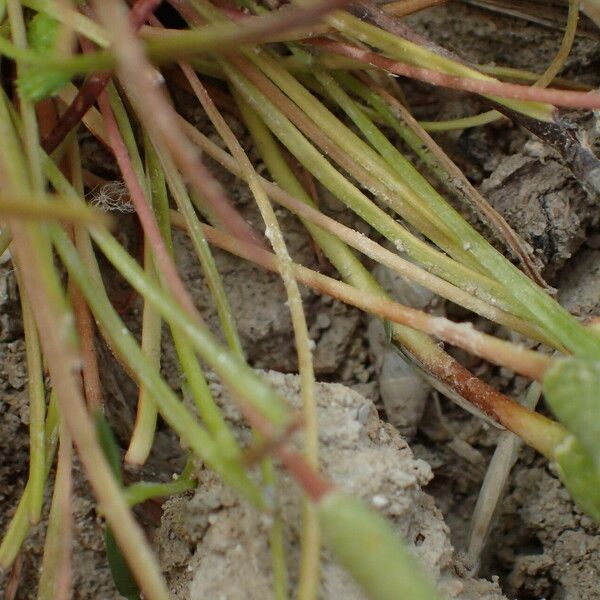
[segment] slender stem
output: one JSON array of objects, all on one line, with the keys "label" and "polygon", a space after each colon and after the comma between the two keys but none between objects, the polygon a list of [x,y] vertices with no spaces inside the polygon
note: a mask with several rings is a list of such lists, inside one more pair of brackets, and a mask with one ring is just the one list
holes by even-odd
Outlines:
[{"label": "slender stem", "polygon": [[274,463],[272,459],[268,458],[261,461],[261,470],[264,483],[270,490],[273,497],[273,506],[274,510],[273,519],[269,533],[269,540],[271,559],[273,586],[273,596],[274,600],[288,600],[289,596],[289,584],[288,571],[286,559],[285,536],[285,523],[280,510],[279,497],[278,478]]},{"label": "slender stem", "polygon": [[[441,317],[436,317],[429,314],[392,301],[373,293],[361,290],[293,262],[294,276],[303,283],[321,292],[325,293],[361,309],[366,312],[377,315],[387,320],[419,330],[464,349],[493,363],[508,367],[526,376],[541,380],[545,371],[556,361],[551,357],[477,331],[468,323],[458,324]],[[203,226],[208,240],[222,248],[242,258],[246,258],[272,271],[281,272],[281,267],[274,255],[253,245],[238,241],[227,234],[207,226]]]},{"label": "slender stem", "polygon": [[29,399],[29,427],[30,455],[28,487],[29,491],[29,519],[32,524],[36,524],[40,520],[44,497],[44,491],[46,479],[45,452],[45,388],[42,357],[40,343],[34,317],[21,275],[22,267],[18,264],[16,271],[20,297],[25,340],[27,367],[27,384]]},{"label": "slender stem", "polygon": [[459,130],[482,126],[496,121],[503,118],[502,114],[495,110],[491,110],[473,116],[439,121],[419,121],[420,126],[426,131],[432,133]]},{"label": "slender stem", "polygon": [[[146,387],[142,386],[139,391],[135,425],[131,436],[125,460],[131,464],[140,465],[144,464],[150,453],[153,444],[157,420],[157,409],[150,392]],[[144,306],[142,318],[142,333],[141,348],[152,366],[156,369],[160,369],[162,320],[158,312],[151,304],[144,302]],[[153,257],[153,253],[147,240],[144,249],[144,268],[150,280],[157,281],[157,277]]]},{"label": "slender stem", "polygon": [[[357,231],[350,228],[320,212],[311,205],[301,187],[294,185],[294,195],[289,194],[285,190],[261,177],[261,183],[271,198],[297,215],[308,225],[312,235],[328,232],[377,262],[383,264],[405,277],[466,308],[534,339],[549,341],[538,330],[527,322],[483,301],[393,253]],[[243,178],[243,174],[233,157],[223,150],[209,138],[182,119],[182,124],[190,139],[199,145],[208,154],[234,175]],[[260,148],[270,143],[264,141],[265,131],[261,129],[262,139],[255,140]],[[249,118],[245,117],[247,125],[252,129]],[[284,185],[288,189],[291,184],[288,180]],[[327,243],[319,239],[320,244]]]},{"label": "slender stem", "polygon": [[[101,411],[103,406],[102,389],[95,344],[95,337],[96,329],[89,309],[81,292],[71,279],[69,285],[69,296],[74,312],[82,360],[82,369],[83,389],[88,409],[91,414],[96,414]],[[74,139],[69,146],[68,156],[71,180],[75,189],[80,196],[84,197],[84,186],[82,177],[81,160],[78,144]],[[73,236],[76,247],[81,245],[81,241],[85,236],[85,230],[79,227],[74,227]]]},{"label": "slender stem", "polygon": [[397,17],[405,16],[425,9],[434,6],[447,3],[449,0],[395,0],[395,1],[383,4],[381,8],[386,12]]},{"label": "slender stem", "polygon": [[559,50],[550,64],[534,85],[540,87],[546,87],[551,83],[562,69],[571,51],[576,33],[579,15],[579,0],[569,0],[569,5],[567,22],[563,38]]},{"label": "slender stem", "polygon": [[[15,559],[27,535],[30,526],[28,515],[29,502],[31,491],[29,484],[27,484],[16,509],[11,519],[0,545],[0,567],[8,569]],[[56,393],[52,390],[48,407],[45,426],[45,471],[44,476],[46,481],[53,463],[58,439],[58,422],[59,418],[57,406]]]},{"label": "slender stem", "polygon": [[239,396],[246,399],[254,405],[274,427],[286,427],[289,421],[289,410],[279,395],[267,385],[247,366],[232,353],[224,348],[206,328],[200,326],[186,314],[179,310],[175,301],[170,295],[152,285],[138,265],[108,233],[100,230],[92,230],[91,234],[96,243],[111,262],[119,267],[121,273],[139,293],[155,304],[165,319],[181,328],[202,358],[218,373]]},{"label": "slender stem", "polygon": [[[24,97],[20,96],[19,101],[24,130],[25,140],[25,149],[28,161],[28,166],[30,175],[32,182],[33,192],[42,193],[45,186],[43,174],[40,166],[41,162],[37,119],[34,105]],[[14,43],[16,47],[26,50],[28,46],[24,20],[22,12],[22,8],[19,0],[7,0],[7,7],[9,20]],[[21,70],[21,65],[18,65],[18,69]]]},{"label": "slender stem", "polygon": [[38,593],[39,600],[67,600],[71,597],[72,577],[71,559],[73,530],[72,497],[72,441],[64,421],[60,423],[60,440],[57,469],[44,549]]},{"label": "slender stem", "polygon": [[124,494],[130,506],[134,506],[156,497],[165,497],[181,493],[195,488],[196,484],[194,480],[183,477],[179,477],[174,481],[166,483],[138,482],[129,486],[124,490]]},{"label": "slender stem", "polygon": [[[394,340],[406,345],[413,356],[417,356],[420,363],[434,375],[436,386],[452,399],[460,402],[461,406],[481,406],[481,399],[486,398],[506,415],[502,407],[510,405],[510,401],[500,393],[471,375],[468,371],[459,365],[425,335],[400,325],[392,326]],[[360,289],[369,291],[385,297],[385,293],[371,275],[340,240],[315,227],[308,227],[311,234],[346,280]],[[258,119],[253,119],[249,124],[265,162],[277,180],[285,189],[301,198],[310,205],[311,201],[291,172],[265,125]],[[552,457],[552,441],[556,437],[548,433],[558,427],[559,435],[565,431],[543,417],[528,412],[524,418],[513,419],[512,425],[516,433],[547,456]]]},{"label": "slender stem", "polygon": [[223,282],[208,244],[205,238],[197,215],[183,180],[166,148],[156,139],[153,145],[174,200],[185,219],[192,234],[192,241],[217,310],[226,341],[231,349],[242,362],[244,359],[244,352],[235,321]]},{"label": "slender stem", "polygon": [[323,39],[306,40],[307,44],[357,60],[394,74],[413,78],[431,84],[484,95],[495,101],[513,108],[517,100],[531,102],[540,109],[533,111],[520,108],[517,111],[544,121],[550,121],[552,112],[547,108],[551,105],[574,108],[591,109],[600,108],[600,99],[580,91],[536,88],[512,83],[466,78],[442,73],[391,59],[346,43]]},{"label": "slender stem", "polygon": [[[541,74],[525,70],[510,67],[494,65],[478,65],[477,69],[485,73],[496,76],[500,78],[511,79],[515,79],[535,83],[539,78]],[[555,78],[552,82],[558,87],[562,87],[568,89],[577,89],[583,91],[590,91],[594,88],[587,84],[569,79]]]},{"label": "slender stem", "polygon": [[[33,193],[26,194],[22,192],[15,194],[3,192],[0,196],[0,215],[4,218],[15,218],[21,220],[48,220],[61,221],[78,224],[92,224],[110,226],[113,221],[106,215],[98,210],[83,206],[75,207],[62,199],[38,193]],[[52,197],[52,203],[44,202]]]}]

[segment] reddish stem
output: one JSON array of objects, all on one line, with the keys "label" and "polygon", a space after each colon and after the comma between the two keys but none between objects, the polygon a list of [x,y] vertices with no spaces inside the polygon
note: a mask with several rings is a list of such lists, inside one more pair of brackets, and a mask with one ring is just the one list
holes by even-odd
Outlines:
[{"label": "reddish stem", "polygon": [[[271,444],[275,455],[276,455],[313,502],[319,502],[325,495],[334,491],[335,486],[318,472],[319,471],[309,464],[306,458],[296,450],[290,449],[288,445],[280,443],[281,440],[285,441],[289,434],[299,424],[298,420],[292,421],[283,433],[275,431],[272,424],[254,407],[236,394],[236,401],[244,416],[251,426],[265,438],[267,445]],[[259,253],[273,255],[254,246],[255,250]],[[206,227],[206,232],[217,232],[210,227]],[[250,243],[244,245],[250,247]]]},{"label": "reddish stem", "polygon": [[181,304],[188,314],[201,321],[201,319],[177,271],[162,237],[157,223],[145,193],[136,175],[110,105],[106,91],[102,91],[98,97],[99,104],[104,120],[111,148],[130,194],[130,198],[135,208],[146,237],[152,248],[159,269],[173,295]]},{"label": "reddish stem", "polygon": [[[524,439],[529,444],[543,452],[543,433],[554,427],[554,423],[545,417],[525,408],[476,377],[441,349],[424,361],[424,368],[496,422],[506,427]],[[367,303],[364,297],[351,286],[335,280],[330,280],[301,266],[296,266],[295,275],[299,281],[317,290],[350,303],[366,311],[371,311],[387,319],[440,336],[454,344],[461,346],[469,333],[456,324],[435,319],[414,309],[399,306],[383,297],[374,304]],[[279,271],[277,260],[272,253],[238,240],[209,226],[203,225],[204,233],[209,242],[227,251],[275,272]],[[552,359],[540,353],[536,358],[526,351],[528,361],[534,358],[536,362],[530,363],[531,371],[527,368],[527,375],[540,379]],[[273,431],[247,411],[243,412],[254,427],[267,437],[273,437]],[[488,352],[483,345],[476,344],[468,349],[491,361],[495,361],[494,352]],[[185,229],[185,225],[177,218],[173,218],[174,225]],[[517,359],[510,366],[518,371],[522,370]]]},{"label": "reddish stem", "polygon": [[69,296],[73,309],[79,340],[79,346],[82,362],[82,376],[84,393],[88,410],[92,414],[102,410],[103,403],[98,364],[95,345],[95,326],[88,306],[81,292],[73,280],[69,278]]},{"label": "reddish stem", "polygon": [[305,40],[306,44],[320,48],[384,70],[394,74],[404,76],[423,81],[430,84],[485,95],[529,101],[546,103],[558,106],[587,109],[600,109],[600,94],[593,92],[584,92],[533,87],[509,83],[459,77],[393,60],[372,52],[345,43],[327,39],[317,39]]}]

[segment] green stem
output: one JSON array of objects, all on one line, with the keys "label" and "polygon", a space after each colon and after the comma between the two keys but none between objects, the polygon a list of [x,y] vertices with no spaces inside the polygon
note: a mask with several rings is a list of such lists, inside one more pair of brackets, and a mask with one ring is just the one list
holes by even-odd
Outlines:
[{"label": "green stem", "polygon": [[38,600],[66,600],[70,598],[72,573],[71,572],[71,561],[73,526],[72,503],[72,440],[63,421],[60,427],[60,444],[58,454],[58,461],[51,507],[49,516],[38,588]]},{"label": "green stem", "polygon": [[473,116],[440,121],[419,121],[420,126],[426,131],[431,132],[442,132],[467,129],[485,125],[496,121],[502,118],[502,114],[497,111],[491,110]]},{"label": "green stem", "polygon": [[[19,96],[21,114],[23,123],[25,142],[25,147],[33,191],[39,193],[43,193],[45,186],[44,178],[41,167],[41,156],[40,152],[37,119],[34,105],[25,98]],[[15,46],[23,50],[27,50],[27,38],[20,0],[7,0],[8,15],[13,39]],[[18,64],[18,70],[21,70],[22,65]]]},{"label": "green stem", "polygon": [[[0,546],[0,567],[7,570],[14,561],[20,550],[29,530],[30,524],[28,517],[31,493],[31,487],[28,481],[15,512],[11,519]],[[58,422],[59,418],[55,391],[52,390],[46,418],[44,435],[45,439],[44,458],[44,486],[49,475],[54,459],[58,438]]]},{"label": "green stem", "polygon": [[[232,458],[239,456],[240,452],[238,445],[215,402],[200,365],[192,347],[183,333],[176,327],[171,326],[171,330],[176,350],[185,380],[186,386],[207,429],[228,455]],[[145,141],[145,151],[156,217],[164,240],[170,252],[173,252],[169,211],[169,204],[164,173],[157,154],[150,141],[146,136]],[[178,173],[175,169],[172,175],[172,180],[177,182],[177,187],[172,189],[177,193],[185,193],[185,186],[180,182]]]},{"label": "green stem", "polygon": [[31,523],[35,524],[40,520],[44,497],[44,491],[46,479],[45,454],[45,388],[42,355],[37,329],[22,279],[19,272],[20,267],[17,271],[17,279],[19,283],[26,352],[29,402],[30,410],[29,414],[30,452],[29,477],[28,481],[29,493],[29,518]]},{"label": "green stem", "polygon": [[[154,439],[157,420],[157,409],[152,397],[150,390],[143,386],[139,390],[136,419],[126,456],[126,461],[138,465],[144,464],[150,453]],[[149,362],[155,369],[159,370],[161,361],[161,343],[162,321],[158,312],[149,302],[144,302],[142,321],[142,334],[141,347]],[[144,267],[148,277],[154,282],[158,281],[151,248],[146,238],[144,250]]]},{"label": "green stem", "polygon": [[[239,465],[223,457],[221,450],[204,429],[199,426],[189,411],[180,401],[148,361],[132,335],[115,312],[107,297],[102,293],[98,293],[95,281],[99,275],[90,275],[74,247],[62,231],[56,227],[51,227],[52,239],[59,254],[70,274],[78,284],[96,318],[111,338],[114,348],[137,376],[139,382],[150,390],[162,416],[189,447],[222,476],[225,481],[255,505],[261,506],[262,500],[260,492],[247,476]],[[161,313],[178,311],[174,302],[170,300],[149,281],[143,271],[116,242],[111,243],[111,235],[97,232],[95,239],[98,244],[111,249],[107,253],[110,257],[119,256],[117,263],[121,269],[121,261],[126,256],[135,266],[133,272],[169,306],[169,310],[160,310]]]},{"label": "green stem", "polygon": [[124,495],[130,507],[157,497],[166,497],[184,492],[195,488],[196,482],[192,479],[185,478],[182,476],[169,483],[149,482],[138,482],[128,486],[124,490]]},{"label": "green stem", "polygon": [[170,155],[165,149],[155,146],[155,150],[159,159],[172,195],[180,211],[184,217],[190,232],[193,245],[203,270],[204,275],[214,301],[226,341],[231,349],[240,361],[244,361],[244,353],[235,321],[225,289],[209,246],[205,238],[197,215],[186,189],[185,184]]},{"label": "green stem", "polygon": [[414,260],[430,271],[468,292],[476,295],[486,302],[495,304],[515,314],[514,302],[502,301],[507,295],[506,290],[497,282],[478,273],[440,253],[412,234],[389,215],[370,200],[327,161],[289,120],[253,85],[235,69],[227,67],[228,77],[245,99],[261,117],[272,131],[296,158],[327,188],[339,199],[396,246],[399,251],[405,252]]},{"label": "green stem", "polygon": [[[475,69],[432,51],[424,47],[365,22],[343,11],[339,11],[327,18],[328,23],[345,36],[353,38],[378,48],[393,58],[414,65],[440,71],[448,74],[480,80],[494,80],[490,76],[480,73]],[[552,106],[538,102],[505,99],[492,96],[492,99],[512,109],[537,119],[547,121],[551,119],[554,110]]]}]

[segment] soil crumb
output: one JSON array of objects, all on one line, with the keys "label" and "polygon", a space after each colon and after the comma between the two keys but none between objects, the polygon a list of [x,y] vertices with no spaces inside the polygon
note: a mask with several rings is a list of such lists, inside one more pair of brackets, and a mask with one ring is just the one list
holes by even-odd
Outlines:
[{"label": "soil crumb", "polygon": [[[386,516],[448,598],[499,600],[503,597],[496,582],[459,578],[447,527],[432,498],[420,489],[432,479],[431,468],[424,461],[415,459],[408,445],[392,426],[380,420],[372,402],[343,385],[319,383],[316,389],[319,412],[322,470],[344,490],[359,497]],[[271,520],[237,499],[212,473],[199,468],[199,487],[192,497],[180,497],[167,502],[157,539],[162,565],[167,574],[174,597],[184,599],[256,600],[270,597],[272,586],[268,543]],[[278,512],[284,523],[287,555],[292,589],[296,585],[301,517],[301,494],[288,475],[280,471],[277,492],[273,491]],[[322,557],[321,588],[320,597],[330,599],[364,600],[364,595],[324,549]],[[298,376],[269,372],[265,376],[295,408],[300,409]],[[217,384],[213,384],[213,390],[241,441],[248,442],[250,434],[225,391]]]}]

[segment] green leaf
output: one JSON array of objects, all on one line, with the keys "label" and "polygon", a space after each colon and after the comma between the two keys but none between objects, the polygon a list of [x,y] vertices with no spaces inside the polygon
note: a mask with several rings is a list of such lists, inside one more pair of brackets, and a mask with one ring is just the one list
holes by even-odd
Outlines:
[{"label": "green leaf", "polygon": [[543,390],[547,402],[556,416],[577,439],[589,454],[596,468],[600,470],[600,362],[576,358],[568,358],[558,362],[546,373],[543,383]]},{"label": "green leaf", "polygon": [[556,448],[555,459],[561,480],[581,509],[598,523],[600,523],[600,470],[589,455],[574,436],[570,435]]},{"label": "green leaf", "polygon": [[96,432],[98,436],[101,447],[115,477],[122,486],[121,463],[121,455],[119,447],[115,439],[109,424],[104,415],[99,411],[95,416],[95,420]]},{"label": "green leaf", "polygon": [[439,597],[435,589],[416,560],[407,549],[400,536],[383,517],[368,509],[364,503],[355,498],[335,492],[327,495],[317,506],[319,521],[324,541],[337,559],[362,587],[371,600],[435,600]]},{"label": "green leaf", "polygon": [[[105,544],[108,564],[116,587],[120,594],[128,600],[140,600],[140,594],[139,589],[131,571],[119,548],[112,532],[108,526],[105,529]],[[107,420],[102,413],[98,412],[95,416],[95,422],[96,430],[102,450],[117,480],[122,486],[121,463],[121,454],[117,443]]]},{"label": "green leaf", "polygon": [[105,544],[110,571],[118,591],[122,596],[128,600],[140,600],[140,592],[136,582],[122,554],[110,529],[107,527],[105,531]]},{"label": "green leaf", "polygon": [[[32,65],[22,65],[19,69],[19,74],[17,82],[20,94],[32,101],[38,101],[58,93],[70,80],[69,76],[43,67]],[[28,40],[31,50],[44,54],[54,50],[61,30],[61,25],[58,21],[44,13],[38,13],[29,21],[28,34]]]}]

